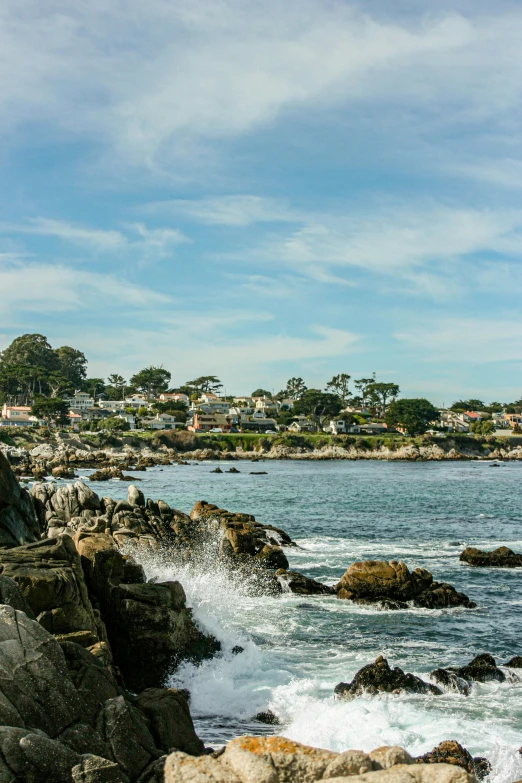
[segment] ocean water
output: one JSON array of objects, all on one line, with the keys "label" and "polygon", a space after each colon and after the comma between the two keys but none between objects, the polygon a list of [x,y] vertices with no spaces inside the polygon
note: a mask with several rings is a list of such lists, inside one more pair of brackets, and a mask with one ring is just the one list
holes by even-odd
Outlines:
[{"label": "ocean water", "polygon": [[[206,743],[216,747],[243,733],[278,733],[302,742],[339,751],[354,747],[367,751],[383,744],[399,744],[417,756],[446,739],[457,739],[475,755],[485,755],[493,764],[490,783],[511,783],[522,778],[522,682],[475,684],[469,697],[448,693],[441,696],[388,695],[343,701],[334,699],[333,688],[340,681],[350,681],[357,670],[382,654],[394,665],[426,678],[437,666],[462,665],[481,652],[490,652],[501,662],[522,652],[522,569],[474,569],[458,561],[458,554],[468,544],[490,549],[502,544],[522,552],[522,462],[493,467],[488,463],[430,463],[266,461],[236,463],[241,474],[213,474],[214,463],[156,468],[134,474],[147,497],[164,500],[187,513],[195,501],[204,499],[225,508],[255,514],[257,519],[284,528],[300,546],[286,550],[291,568],[332,585],[356,559],[403,559],[409,567],[426,566],[438,581],[448,581],[478,603],[478,609],[381,611],[328,597],[254,596],[217,564],[200,563],[181,567],[172,562],[149,559],[144,564],[149,577],[181,580],[197,623],[222,641],[223,653],[199,666],[184,664],[171,679],[172,686],[188,688],[197,731]],[[119,481],[92,485],[99,494],[125,498],[126,486]],[[281,726],[265,726],[252,718],[268,708],[278,716]],[[267,475],[249,475],[253,470],[267,470]],[[236,644],[244,648],[240,654],[231,653]]]}]

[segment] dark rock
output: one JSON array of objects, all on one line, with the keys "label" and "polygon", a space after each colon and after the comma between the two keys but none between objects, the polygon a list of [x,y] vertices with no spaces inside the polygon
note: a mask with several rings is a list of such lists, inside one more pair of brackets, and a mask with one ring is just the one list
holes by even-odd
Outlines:
[{"label": "dark rock", "polygon": [[266,710],[255,715],[253,719],[258,722],[269,725],[280,725],[281,723],[278,717],[270,710]]},{"label": "dark rock", "polygon": [[474,759],[468,751],[456,741],[452,740],[442,742],[431,751],[415,759],[416,763],[422,764],[437,763],[441,763],[450,764],[462,767],[471,775],[473,775],[480,779],[487,776],[491,770],[491,766],[487,759],[480,757]]},{"label": "dark rock", "polygon": [[351,698],[366,694],[375,695],[381,692],[394,693],[403,692],[438,695],[442,694],[441,689],[409,673],[406,673],[397,666],[392,670],[384,656],[379,656],[374,663],[366,666],[357,672],[353,680],[349,683],[340,683],[334,688],[334,693],[341,698]]},{"label": "dark rock", "polygon": [[264,567],[268,569],[287,569],[289,565],[288,560],[281,547],[271,544],[265,544],[265,546],[258,552],[254,555],[255,560],[259,562]]},{"label": "dark rock", "polygon": [[41,783],[48,781],[55,783],[71,783],[71,769],[81,761],[80,756],[65,745],[47,736],[42,732],[8,726],[0,726],[0,780],[8,782]]},{"label": "dark rock", "polygon": [[0,549],[15,547],[38,540],[42,531],[32,498],[28,491],[20,486],[5,455],[0,450]]},{"label": "dark rock", "polygon": [[509,660],[505,665],[506,667],[515,668],[522,668],[522,656],[515,656]]},{"label": "dark rock", "polygon": [[223,473],[223,472],[219,466],[214,469],[215,470],[209,471],[212,473]]},{"label": "dark rock", "polygon": [[250,475],[267,475],[267,471],[250,471]]},{"label": "dark rock", "polygon": [[167,753],[178,749],[190,755],[200,755],[204,753],[204,745],[195,732],[187,700],[184,694],[177,690],[169,688],[150,688],[141,692],[136,699],[136,705],[144,714],[156,746]]},{"label": "dark rock", "polygon": [[141,712],[125,700],[121,695],[105,702],[97,718],[96,725],[99,734],[108,748],[110,759],[117,763],[129,778],[134,781],[142,774],[148,765],[162,755],[155,745],[152,737],[147,727],[145,719]]},{"label": "dark rock", "polygon": [[81,646],[69,641],[60,644],[65,660],[70,679],[74,685],[81,704],[81,718],[88,723],[94,724],[95,718],[104,702],[117,696],[119,689],[114,677],[110,668],[106,666],[100,658]]},{"label": "dark rock", "polygon": [[243,647],[239,645],[235,645],[232,649],[231,651],[233,655],[237,655],[242,653],[243,651],[244,653],[244,649]]},{"label": "dark rock", "polygon": [[233,467],[232,467],[226,472],[231,473],[240,473],[240,472],[237,468]]},{"label": "dark rock", "polygon": [[486,682],[493,681],[503,682],[507,679],[505,673],[497,667],[494,657],[489,654],[485,653],[477,656],[468,664],[460,668],[450,667],[450,671],[454,671],[458,676],[470,681]]},{"label": "dark rock", "polygon": [[462,607],[469,609],[475,609],[477,604],[469,599],[465,594],[457,592],[454,587],[446,583],[433,582],[429,587],[413,599],[414,606],[419,607],[433,609],[451,608]]},{"label": "dark rock", "polygon": [[295,571],[287,571],[283,569],[279,569],[275,574],[289,589],[293,593],[301,595],[335,595],[335,588],[323,584],[313,579],[307,577]]},{"label": "dark rock", "polygon": [[79,631],[90,631],[94,636],[94,641],[98,640],[96,624],[91,603],[89,599],[79,556],[71,536],[63,535],[58,537],[2,551],[0,555],[0,564],[3,576],[11,577],[18,585],[27,603],[38,620],[49,632],[56,634],[67,634]]},{"label": "dark rock", "polygon": [[473,547],[467,547],[461,554],[459,559],[473,566],[482,567],[500,567],[507,568],[522,567],[522,554],[518,554],[504,546],[502,546],[490,552],[483,551]]},{"label": "dark rock", "polygon": [[470,694],[470,686],[468,682],[454,672],[446,669],[440,668],[430,673],[430,677],[437,683],[442,686],[447,690],[458,692],[466,696]]},{"label": "dark rock", "polygon": [[22,611],[31,619],[35,620],[36,618],[33,612],[25,598],[19,586],[15,580],[5,575],[0,575],[0,603],[9,605],[18,610]]}]

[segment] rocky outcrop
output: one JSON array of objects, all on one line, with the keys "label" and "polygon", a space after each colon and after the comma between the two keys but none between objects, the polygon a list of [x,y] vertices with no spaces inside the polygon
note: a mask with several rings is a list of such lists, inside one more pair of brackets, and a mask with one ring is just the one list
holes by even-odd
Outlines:
[{"label": "rocky outcrop", "polygon": [[334,692],[339,698],[348,699],[365,695],[376,695],[380,693],[399,693],[403,692],[438,695],[442,694],[442,690],[436,686],[426,682],[412,674],[406,673],[398,667],[392,669],[383,656],[379,656],[374,662],[360,669],[350,683],[341,682],[335,687]]},{"label": "rocky outcrop", "polygon": [[39,783],[50,781],[72,783],[130,783],[160,781],[164,754],[173,748],[183,750],[185,754],[202,753],[205,749],[195,732],[184,695],[172,689],[152,689],[136,696],[125,691],[95,654],[70,641],[60,643],[36,621],[10,606],[0,606],[0,754],[0,780]]},{"label": "rocky outcrop", "polygon": [[[453,674],[469,683],[476,682],[492,682],[490,681],[504,682],[507,678],[505,672],[498,667],[494,658],[492,655],[485,653],[477,656],[468,664],[461,667],[448,667],[436,670],[431,675],[434,680],[443,684],[445,680],[451,681]],[[514,673],[510,673],[510,677],[516,680],[518,679]]]},{"label": "rocky outcrop", "polygon": [[341,753],[309,747],[282,737],[255,737],[245,736],[230,741],[224,751],[195,759],[182,753],[176,752],[167,757],[165,768],[165,783],[270,783],[308,783],[321,780],[334,780],[339,782],[350,779],[354,783],[426,783],[473,783],[475,779],[464,769],[446,764],[439,764],[436,770],[429,765],[416,764],[406,751],[398,747],[379,748],[367,754],[357,750],[349,750]]},{"label": "rocky outcrop", "polygon": [[487,776],[491,771],[491,765],[488,760],[482,757],[472,757],[470,753],[456,741],[443,741],[431,751],[415,759],[416,763],[423,764],[441,763],[455,765],[463,768],[471,775],[473,775],[480,780]]},{"label": "rocky outcrop", "polygon": [[15,547],[39,540],[42,530],[36,515],[32,500],[26,489],[21,488],[4,454],[0,450],[0,548],[6,548]]},{"label": "rocky outcrop", "polygon": [[507,547],[503,546],[489,552],[483,551],[473,547],[467,547],[460,555],[460,560],[473,566],[482,567],[494,567],[509,568],[522,567],[522,554],[517,554]]},{"label": "rocky outcrop", "polygon": [[431,573],[425,569],[418,568],[411,572],[403,561],[387,561],[357,561],[349,567],[335,588],[338,598],[351,600],[357,603],[368,604],[381,604],[385,608],[395,609],[406,608],[410,600],[414,606],[433,609],[455,607],[475,608],[476,604],[465,595],[456,591],[451,585],[435,582]]},{"label": "rocky outcrop", "polygon": [[313,579],[307,577],[295,571],[287,571],[283,569],[276,570],[276,575],[287,591],[301,595],[335,595],[335,589]]}]

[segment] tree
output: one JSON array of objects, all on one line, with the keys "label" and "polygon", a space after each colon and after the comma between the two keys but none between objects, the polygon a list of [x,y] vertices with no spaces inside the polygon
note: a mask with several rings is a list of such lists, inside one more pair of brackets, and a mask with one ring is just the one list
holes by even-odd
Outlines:
[{"label": "tree", "polygon": [[37,395],[33,403],[31,410],[32,415],[44,420],[49,425],[50,421],[55,424],[65,425],[69,423],[69,408],[67,404],[64,400],[57,398],[50,398]]},{"label": "tree", "polygon": [[195,379],[195,380],[186,382],[185,386],[190,388],[191,392],[195,392],[199,394],[204,393],[216,393],[224,386],[217,377],[218,376],[202,376]]},{"label": "tree", "polygon": [[368,387],[376,382],[376,377],[374,372],[371,378],[362,378],[354,381],[355,386],[359,392],[362,405],[368,404],[370,401],[368,394]]},{"label": "tree", "polygon": [[398,427],[404,430],[409,434],[413,436],[425,433],[430,424],[438,419],[438,411],[426,398],[403,398],[392,402],[386,411],[385,420],[389,426]]},{"label": "tree", "polygon": [[259,388],[252,392],[251,397],[267,397],[271,398],[271,392],[267,390],[261,389],[263,388]]},{"label": "tree", "polygon": [[483,435],[487,435],[492,434],[495,430],[495,426],[491,420],[484,420],[482,421],[475,422],[470,425],[470,431],[476,434]]},{"label": "tree", "polygon": [[307,387],[304,382],[302,378],[298,377],[294,377],[289,379],[286,385],[285,391],[286,395],[294,400],[301,398],[303,394],[307,391]]},{"label": "tree", "polygon": [[104,392],[105,386],[104,379],[100,378],[87,378],[82,382],[81,387],[83,391],[90,393],[95,401],[97,396]]},{"label": "tree", "polygon": [[103,429],[114,431],[126,431],[130,430],[130,424],[123,419],[116,416],[112,416],[107,418],[103,422]]},{"label": "tree", "polygon": [[124,399],[124,391],[126,386],[126,382],[124,378],[120,375],[115,373],[110,375],[107,379],[107,383],[115,390],[117,395],[116,399]]},{"label": "tree", "polygon": [[398,385],[393,383],[377,382],[372,382],[366,386],[365,392],[370,402],[379,407],[381,416],[385,416],[388,401],[395,399],[398,395],[400,390]]},{"label": "tree", "polygon": [[308,389],[302,395],[294,404],[293,408],[293,412],[307,415],[321,428],[325,418],[335,416],[339,413],[342,407],[342,403],[336,394],[327,393],[317,389]]},{"label": "tree", "polygon": [[86,377],[87,373],[86,368],[87,364],[87,360],[84,354],[80,351],[69,346],[62,346],[54,351],[57,358],[58,370],[62,376],[68,380],[75,389],[80,387],[81,383]]},{"label": "tree", "polygon": [[19,365],[29,367],[39,367],[50,371],[59,369],[59,360],[45,336],[37,334],[26,334],[16,338],[5,350],[0,353],[0,365],[5,366],[14,366]]},{"label": "tree", "polygon": [[165,392],[168,386],[172,374],[160,366],[149,366],[140,371],[130,379],[130,383],[140,391],[146,393],[147,397],[156,396],[161,392]]},{"label": "tree", "polygon": [[351,376],[345,373],[343,373],[333,377],[326,385],[326,389],[335,394],[339,397],[342,403],[343,407],[346,407],[348,400],[351,395],[349,388],[349,383]]},{"label": "tree", "polygon": [[466,400],[462,400],[454,402],[451,407],[451,410],[460,411],[471,411],[483,409],[485,407],[483,402],[480,399],[472,399]]}]

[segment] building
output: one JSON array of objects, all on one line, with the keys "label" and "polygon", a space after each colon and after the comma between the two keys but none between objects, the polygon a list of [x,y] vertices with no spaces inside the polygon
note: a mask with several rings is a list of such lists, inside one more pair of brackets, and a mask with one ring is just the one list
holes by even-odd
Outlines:
[{"label": "building", "polygon": [[189,408],[190,402],[189,398],[186,394],[180,393],[161,393],[159,396],[159,401],[164,403],[165,402],[181,402]]},{"label": "building", "polygon": [[211,413],[196,411],[194,414],[190,424],[188,424],[188,430],[196,432],[207,432],[213,429],[220,428],[224,432],[229,432],[233,424],[231,416],[223,413]]},{"label": "building", "polygon": [[367,424],[360,425],[359,429],[360,433],[369,434],[376,434],[374,435],[383,434],[388,432],[388,428],[386,424],[381,423],[377,422],[371,422]]},{"label": "building", "polygon": [[[142,417],[140,421],[141,428],[146,429],[155,430],[176,429],[176,417],[169,414],[162,413],[157,415],[154,417]],[[183,425],[178,422],[179,427]]]},{"label": "building", "polygon": [[67,398],[64,400],[68,405],[73,412],[77,412],[89,408],[93,407],[95,402],[94,398],[87,393],[79,391],[76,391],[73,397]]},{"label": "building", "polygon": [[348,433],[355,434],[360,433],[361,429],[360,425],[356,424],[348,424],[345,420],[339,419],[337,420],[331,420],[328,426],[324,428],[324,431],[331,434],[344,434]]},{"label": "building", "polygon": [[508,426],[511,428],[522,425],[522,415],[515,413],[513,414],[504,414],[504,426]]},{"label": "building", "polygon": [[264,416],[262,417],[257,417],[253,416],[249,421],[241,421],[241,431],[245,432],[250,431],[263,433],[269,431],[277,432],[277,423],[274,419]]},{"label": "building", "polygon": [[288,428],[289,431],[297,433],[312,433],[317,432],[318,428],[315,423],[303,417],[302,419],[299,419],[291,423]]},{"label": "building", "polygon": [[215,399],[210,399],[211,395],[203,395],[200,400],[192,402],[190,409],[191,411],[195,411],[199,410],[208,414],[219,413],[228,414],[230,409],[230,404],[226,401],[215,397]]},{"label": "building", "polygon": [[2,412],[0,422],[0,426],[38,426],[44,423],[44,422],[31,414],[31,408],[28,406],[9,406],[5,403],[2,408]]}]

